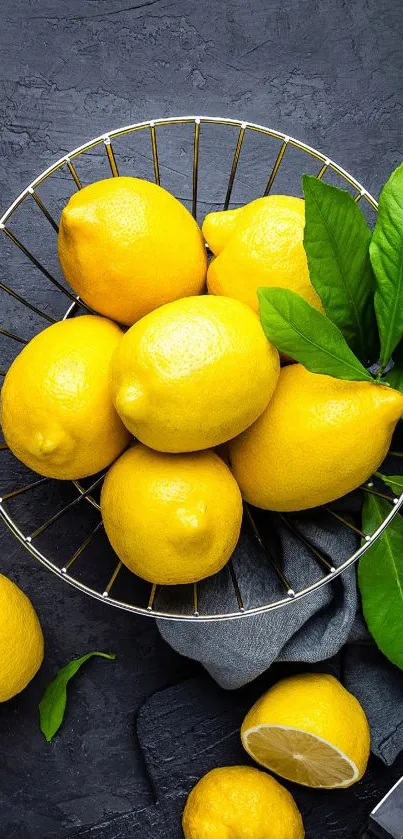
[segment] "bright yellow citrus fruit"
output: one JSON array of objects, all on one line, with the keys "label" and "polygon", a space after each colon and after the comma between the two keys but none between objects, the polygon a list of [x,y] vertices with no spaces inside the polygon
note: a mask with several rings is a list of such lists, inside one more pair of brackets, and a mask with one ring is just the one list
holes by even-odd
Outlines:
[{"label": "bright yellow citrus fruit", "polygon": [[129,442],[130,436],[113,407],[109,374],[111,358],[122,337],[122,332],[114,323],[98,316],[86,315],[54,324],[35,336],[15,359],[6,375],[1,394],[1,423],[5,439],[12,452],[28,467],[45,476],[61,479],[78,479],[95,473],[107,466],[116,458]]},{"label": "bright yellow citrus fruit", "polygon": [[185,839],[303,839],[305,834],[301,816],[291,794],[273,778],[266,773],[248,766],[232,766],[214,769],[205,775],[190,792],[184,810],[182,823]]},{"label": "bright yellow citrus fruit", "polygon": [[115,355],[112,367],[112,383],[115,406],[124,423],[140,441],[157,450],[171,452],[187,452],[213,447],[233,437],[253,422],[265,408],[277,383],[279,372],[278,352],[267,341],[258,318],[248,307],[238,301],[222,297],[210,297],[206,295],[175,301],[153,312],[134,325],[125,335]]},{"label": "bright yellow citrus fruit", "polygon": [[248,754],[261,765],[284,778],[309,787],[336,788],[350,786],[362,777],[366,769],[370,748],[370,730],[365,714],[357,699],[342,686],[334,676],[323,674],[303,674],[283,679],[262,696],[247,714],[241,729],[241,737],[243,745]]},{"label": "bright yellow citrus fruit", "polygon": [[369,382],[348,381],[309,372],[299,363],[282,368],[276,390],[267,408],[256,422],[236,439],[228,443],[229,459],[232,470],[246,501],[258,507],[278,511],[298,511],[329,502],[343,496],[367,480],[379,466],[388,452],[393,431],[403,410],[403,395],[389,387]]},{"label": "bright yellow citrus fruit", "polygon": [[139,576],[153,583],[164,584],[182,584],[194,582],[218,572],[230,558],[238,540],[242,517],[242,502],[239,489],[230,471],[218,455],[210,451],[176,455],[159,453],[137,443],[121,456],[111,468],[106,476],[101,495],[101,511],[106,532],[114,550],[127,567]]},{"label": "bright yellow citrus fruit", "polygon": [[206,217],[202,229],[206,240],[215,256],[208,269],[207,281],[209,293],[231,296],[241,300],[255,310],[259,310],[257,292],[258,287],[279,287],[291,289],[304,298],[317,309],[322,310],[321,301],[310,281],[307,261],[303,243],[303,235],[305,220],[305,205],[303,199],[281,195],[274,195],[257,199],[243,207],[234,210],[211,213]]},{"label": "bright yellow citrus fruit", "polygon": [[44,640],[39,620],[30,600],[16,584],[4,576],[0,574],[0,702],[6,701],[14,696],[24,689],[34,676],[42,664],[44,652]]},{"label": "bright yellow citrus fruit", "polygon": [[130,325],[160,305],[182,297],[201,293],[205,284],[206,270],[206,252],[200,228],[187,209],[167,191],[154,183],[131,177],[116,177],[93,183],[74,194],[62,212],[58,245],[59,258],[64,275],[71,286],[87,304],[100,313],[121,323]]}]

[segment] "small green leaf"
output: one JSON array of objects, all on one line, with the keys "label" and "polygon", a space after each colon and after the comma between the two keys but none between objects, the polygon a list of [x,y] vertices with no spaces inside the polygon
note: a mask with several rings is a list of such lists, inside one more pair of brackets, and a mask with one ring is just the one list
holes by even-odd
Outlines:
[{"label": "small green leaf", "polygon": [[[386,657],[401,669],[403,668],[403,518],[397,514],[379,538],[360,559],[358,570],[358,583],[361,595],[364,616],[369,630],[379,648]],[[371,534],[379,527],[391,510],[391,505],[376,496],[365,494],[363,509],[363,531]]]},{"label": "small green leaf", "polygon": [[67,685],[70,679],[75,675],[82,665],[92,657],[96,656],[112,660],[116,658],[115,654],[104,653],[94,651],[87,654],[78,659],[74,659],[61,669],[59,671],[56,677],[47,687],[39,705],[40,721],[40,728],[47,741],[50,742],[62,723],[66,706],[67,696]]},{"label": "small green leaf", "polygon": [[286,288],[258,288],[261,322],[267,338],[278,350],[303,364],[311,372],[327,374],[339,378],[351,380],[374,381],[348,346],[339,329],[324,315],[297,294]]},{"label": "small green leaf", "polygon": [[375,472],[376,476],[384,482],[393,492],[396,496],[400,496],[403,491],[403,476],[387,476],[379,472]]},{"label": "small green leaf", "polygon": [[371,232],[360,209],[348,192],[325,183],[313,176],[303,175],[302,182],[305,199],[305,218],[304,245],[307,256],[311,281],[321,299],[327,315],[339,328],[351,348],[364,363],[377,360],[379,348],[374,307],[375,280],[369,256],[369,247]]},{"label": "small green leaf", "polygon": [[391,387],[403,393],[403,368],[399,366],[395,366],[385,375],[385,380],[389,383]]},{"label": "small green leaf", "polygon": [[376,286],[374,302],[381,344],[381,364],[385,368],[403,335],[403,163],[393,173],[381,191],[377,219],[370,247],[370,256],[376,279]]}]

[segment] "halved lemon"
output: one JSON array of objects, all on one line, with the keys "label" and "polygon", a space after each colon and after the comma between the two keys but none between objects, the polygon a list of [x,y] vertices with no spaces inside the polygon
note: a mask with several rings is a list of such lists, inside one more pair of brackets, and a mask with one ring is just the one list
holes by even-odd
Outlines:
[{"label": "halved lemon", "polygon": [[246,717],[241,728],[241,737],[244,748],[257,763],[284,778],[306,786],[320,788],[339,788],[351,786],[362,777],[367,765],[370,747],[370,730],[364,711],[355,697],[351,694],[332,676],[325,674],[304,674],[281,680],[257,701]]}]

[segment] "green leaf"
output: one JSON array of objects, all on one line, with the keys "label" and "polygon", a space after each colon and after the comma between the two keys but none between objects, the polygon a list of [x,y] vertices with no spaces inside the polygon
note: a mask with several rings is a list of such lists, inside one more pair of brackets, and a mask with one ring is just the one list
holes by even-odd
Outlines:
[{"label": "green leaf", "polygon": [[[359,561],[358,574],[358,583],[361,595],[364,616],[369,630],[379,648],[386,657],[401,669],[403,668],[403,518],[397,514],[382,535],[368,550]],[[373,533],[390,513],[391,505],[376,496],[365,494],[363,509],[363,530],[367,533]]]},{"label": "green leaf", "polygon": [[382,480],[394,493],[395,495],[400,496],[403,491],[403,476],[387,476],[379,472],[375,472],[376,476]]},{"label": "green leaf", "polygon": [[62,723],[66,706],[67,698],[67,685],[71,678],[75,675],[82,665],[92,657],[96,656],[112,660],[117,657],[113,654],[109,654],[95,651],[90,652],[78,659],[74,659],[61,669],[59,671],[56,677],[47,687],[39,705],[40,721],[40,728],[47,741],[50,742]]},{"label": "green leaf", "polygon": [[351,350],[337,327],[324,315],[297,294],[286,288],[258,288],[261,322],[267,338],[278,350],[303,364],[311,372],[327,374],[339,378],[353,380],[374,381]]},{"label": "green leaf", "polygon": [[377,219],[370,247],[370,256],[376,279],[376,286],[374,302],[381,344],[380,360],[383,367],[387,365],[396,347],[403,336],[403,163],[393,173],[381,191]]},{"label": "green leaf", "polygon": [[321,298],[326,314],[340,329],[349,345],[359,358],[366,363],[377,360],[379,348],[374,307],[375,280],[369,256],[369,247],[371,232],[360,209],[348,192],[327,184],[313,176],[303,175],[302,182],[305,199],[305,218],[304,245],[307,256],[311,282]]},{"label": "green leaf", "polygon": [[385,378],[386,382],[390,384],[391,387],[403,393],[403,367],[395,366],[386,374]]}]

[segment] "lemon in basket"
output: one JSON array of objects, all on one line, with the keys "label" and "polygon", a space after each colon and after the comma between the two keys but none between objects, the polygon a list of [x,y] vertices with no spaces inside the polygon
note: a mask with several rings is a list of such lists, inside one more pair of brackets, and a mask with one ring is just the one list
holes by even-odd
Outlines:
[{"label": "lemon in basket", "polygon": [[173,455],[156,452],[140,444],[135,444],[112,465],[105,479],[101,496],[101,511],[106,533],[116,553],[126,566],[139,576],[153,583],[164,584],[177,584],[192,583],[215,573],[221,569],[230,557],[238,540],[242,517],[242,502],[239,489],[229,469],[216,453],[209,451],[189,454]]},{"label": "lemon in basket", "polygon": [[211,213],[206,217],[202,228],[204,236],[215,256],[208,269],[208,288],[210,293],[230,296],[239,299],[258,312],[257,288],[262,287],[281,287],[293,290],[318,309],[322,310],[321,301],[310,281],[307,260],[303,244],[303,235],[305,220],[305,205],[303,199],[282,195],[274,195],[257,199],[239,209]]},{"label": "lemon in basket", "polygon": [[364,711],[356,698],[345,689],[335,677],[325,674],[304,674],[282,679],[259,699],[246,716],[241,729],[241,737],[244,748],[256,762],[284,778],[306,786],[332,789],[351,786],[363,776],[367,765],[370,748],[370,730]]},{"label": "lemon in basket", "polygon": [[305,834],[301,816],[291,794],[273,778],[266,773],[248,766],[232,766],[214,769],[205,775],[190,792],[184,810],[182,823],[185,839],[303,839]]},{"label": "lemon in basket", "polygon": [[10,449],[26,466],[45,476],[60,479],[76,479],[94,474],[110,464],[128,444],[130,436],[116,413],[112,401],[109,373],[111,358],[122,337],[122,333],[118,326],[106,319],[97,316],[85,315],[73,319],[59,322],[42,331],[29,342],[16,358],[7,372],[1,393],[1,423],[5,439]]},{"label": "lemon in basket", "polygon": [[310,372],[299,363],[282,368],[276,390],[267,408],[255,423],[227,446],[231,468],[246,501],[260,508],[286,512],[307,509],[342,497],[368,479],[379,466],[387,454],[394,428],[403,411],[403,395],[390,387],[370,382],[348,381]]},{"label": "lemon in basket", "polygon": [[96,311],[121,323],[130,325],[160,305],[182,297],[201,293],[205,284],[206,268],[206,254],[202,234],[196,222],[186,208],[168,192],[154,183],[131,177],[115,177],[90,184],[72,196],[62,212],[58,242],[59,258],[65,277],[76,293]]},{"label": "lemon in basket", "polygon": [[241,302],[229,298],[204,296],[181,299],[159,308],[135,324],[124,336],[115,354],[112,366],[112,387],[115,406],[124,423],[141,442],[157,450],[171,452],[195,451],[219,445],[247,428],[264,410],[276,386],[279,374],[279,358],[277,350],[267,341],[257,315]]},{"label": "lemon in basket", "polygon": [[42,663],[44,652],[44,640],[39,620],[31,602],[22,590],[12,581],[0,574],[0,702],[7,701],[23,690],[35,675]]}]

